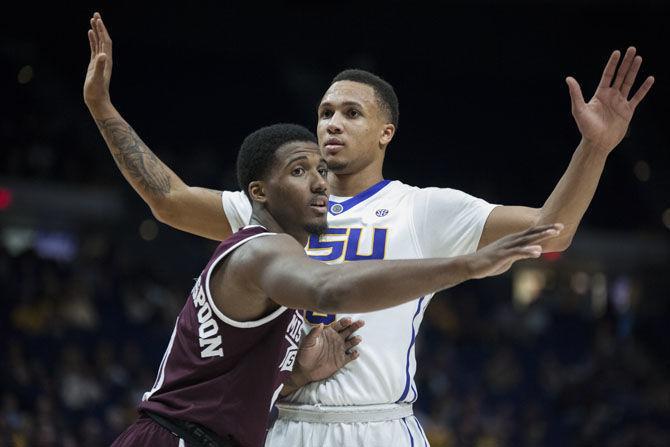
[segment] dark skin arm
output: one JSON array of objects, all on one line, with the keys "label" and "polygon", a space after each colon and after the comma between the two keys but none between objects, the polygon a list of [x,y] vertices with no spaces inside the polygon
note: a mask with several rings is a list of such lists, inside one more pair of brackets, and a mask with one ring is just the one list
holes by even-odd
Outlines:
[{"label": "dark skin arm", "polygon": [[[365,324],[360,320],[353,321],[349,318],[343,318],[328,326],[315,326],[301,341],[294,369],[282,389],[281,396],[286,396],[306,384],[318,380],[322,380],[329,377],[341,368],[358,357],[358,352],[354,349],[361,341],[361,337],[352,335]],[[248,282],[245,273],[254,262],[254,256],[263,256],[251,244],[262,247],[278,237],[264,237],[246,243],[237,249],[214,269],[210,282],[210,289],[216,305],[227,316],[238,321],[247,321],[259,319],[279,308],[277,303],[269,299],[255,287]],[[287,239],[299,246],[295,239],[282,234],[280,239]],[[301,256],[309,260],[303,251]],[[260,240],[262,244],[253,244]]]},{"label": "dark skin arm", "polygon": [[210,284],[214,300],[226,315],[239,321],[253,320],[268,314],[279,305],[328,313],[353,313],[373,311],[402,304],[423,295],[454,286],[467,280],[499,274],[507,270],[514,261],[540,256],[542,241],[559,235],[562,225],[556,224],[536,227],[505,237],[470,255],[444,259],[373,261],[328,265],[305,256],[303,247],[293,238],[285,234],[264,237],[249,241],[236,250],[225,263],[226,267],[215,270]]},{"label": "dark skin arm", "polygon": [[[332,266],[310,259],[296,240],[285,234],[263,237],[247,242],[236,250],[214,270],[210,282],[210,289],[217,307],[227,316],[238,321],[247,321],[262,318],[281,306],[332,313],[373,311],[410,301],[421,295],[450,287],[466,280],[499,274],[507,270],[517,260],[540,256],[541,242],[560,233],[562,225],[556,224],[532,228],[524,232],[508,236],[471,255],[448,259],[438,259],[395,261],[370,261]],[[323,333],[312,331],[300,346],[303,351],[297,367],[285,385],[282,395],[287,395],[308,382],[328,377],[340,368],[357,357],[357,353],[349,351],[360,342],[360,338],[350,336],[362,323],[345,323],[341,329],[326,328]]]}]

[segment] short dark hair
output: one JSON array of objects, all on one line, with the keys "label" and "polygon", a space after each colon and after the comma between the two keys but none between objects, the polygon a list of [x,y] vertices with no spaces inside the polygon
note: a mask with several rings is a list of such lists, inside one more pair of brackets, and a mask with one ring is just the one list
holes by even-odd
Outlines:
[{"label": "short dark hair", "polygon": [[237,162],[237,175],[240,188],[249,196],[248,186],[252,182],[266,178],[275,160],[274,155],[278,148],[289,142],[302,141],[317,143],[316,136],[305,127],[294,124],[281,123],[260,128],[247,136],[244,140],[238,153]]},{"label": "short dark hair", "polygon": [[367,71],[359,69],[347,69],[336,75],[332,80],[331,85],[336,82],[345,80],[355,82],[366,84],[373,88],[376,97],[381,107],[387,114],[392,123],[398,128],[399,118],[399,104],[398,99],[393,87],[388,82],[376,75]]}]

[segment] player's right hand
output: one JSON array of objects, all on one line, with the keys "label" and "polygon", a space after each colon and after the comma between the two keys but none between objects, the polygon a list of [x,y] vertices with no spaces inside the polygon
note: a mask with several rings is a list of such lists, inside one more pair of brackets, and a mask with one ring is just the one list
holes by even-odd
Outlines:
[{"label": "player's right hand", "polygon": [[301,341],[296,359],[297,371],[294,366],[294,371],[299,373],[309,382],[324,380],[352,361],[358,358],[359,354],[355,347],[362,341],[361,337],[353,334],[364,326],[364,320],[358,320],[354,321],[350,318],[346,317],[338,320],[328,326],[315,326]]},{"label": "player's right hand", "polygon": [[110,102],[109,89],[112,71],[112,41],[101,18],[100,14],[96,12],[90,20],[91,29],[88,30],[88,37],[91,51],[89,64],[87,70],[83,92],[85,102],[89,108],[99,106]]},{"label": "player's right hand", "polygon": [[508,235],[477,251],[468,257],[468,265],[472,279],[483,278],[500,274],[508,270],[514,262],[524,259],[540,257],[542,250],[541,242],[558,236],[564,226],[558,222],[554,224],[534,226],[525,231]]}]

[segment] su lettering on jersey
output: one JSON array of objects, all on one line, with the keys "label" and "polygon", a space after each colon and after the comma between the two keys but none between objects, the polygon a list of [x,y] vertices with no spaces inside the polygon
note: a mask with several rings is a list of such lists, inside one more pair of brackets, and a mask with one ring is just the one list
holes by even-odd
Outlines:
[{"label": "su lettering on jersey", "polygon": [[217,356],[223,357],[222,340],[221,335],[217,335],[219,331],[219,327],[217,321],[213,317],[213,313],[210,305],[206,298],[205,291],[201,283],[201,278],[198,279],[192,291],[192,296],[195,307],[197,311],[197,315],[199,332],[199,344],[201,348],[201,358],[205,358]]},{"label": "su lettering on jersey", "polygon": [[283,359],[280,365],[280,371],[292,371],[298,350],[298,345],[302,335],[303,317],[297,312],[295,312],[290,323],[287,328],[287,331],[284,338],[287,340],[288,344],[287,350]]},{"label": "su lettering on jersey", "polygon": [[[331,263],[341,261],[380,260],[385,258],[388,228],[382,228],[330,227],[321,235],[310,234],[306,248],[307,254],[313,259]],[[363,232],[368,233],[364,236],[370,236],[370,229],[372,232],[367,247],[362,247]]]},{"label": "su lettering on jersey", "polygon": [[[307,254],[313,259],[330,263],[366,260],[384,260],[387,250],[388,228],[329,227],[322,235],[310,235],[306,249]],[[309,311],[304,311],[305,318],[311,325],[326,324],[332,324],[336,319],[336,314],[326,314]],[[369,237],[371,231],[371,238],[367,239],[369,244],[367,247],[361,242],[365,231]],[[382,217],[388,214],[388,210],[383,209],[384,213],[380,213],[377,217]]]}]

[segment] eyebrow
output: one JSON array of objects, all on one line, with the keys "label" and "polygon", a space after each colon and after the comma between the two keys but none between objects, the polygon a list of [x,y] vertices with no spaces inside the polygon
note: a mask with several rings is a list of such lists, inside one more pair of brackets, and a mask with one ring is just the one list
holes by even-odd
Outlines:
[{"label": "eyebrow", "polygon": [[[305,155],[302,155],[294,157],[286,162],[285,167],[289,166],[293,163],[300,160],[306,160],[309,158]],[[322,156],[319,160],[319,164],[326,164],[326,161]]]},{"label": "eyebrow", "polygon": [[[362,108],[363,108],[363,104],[360,103],[355,101],[346,101],[340,104],[343,106],[356,106]],[[334,105],[330,102],[324,102],[319,105],[319,108],[330,106],[332,107]]]},{"label": "eyebrow", "polygon": [[307,155],[299,155],[296,157],[294,157],[290,159],[286,162],[286,166],[290,165],[290,164],[295,162],[299,160],[307,160]]},{"label": "eyebrow", "polygon": [[285,163],[285,166],[288,166],[295,162],[299,160],[306,160],[309,158],[305,155],[299,155],[301,156],[297,156],[290,159]]}]

